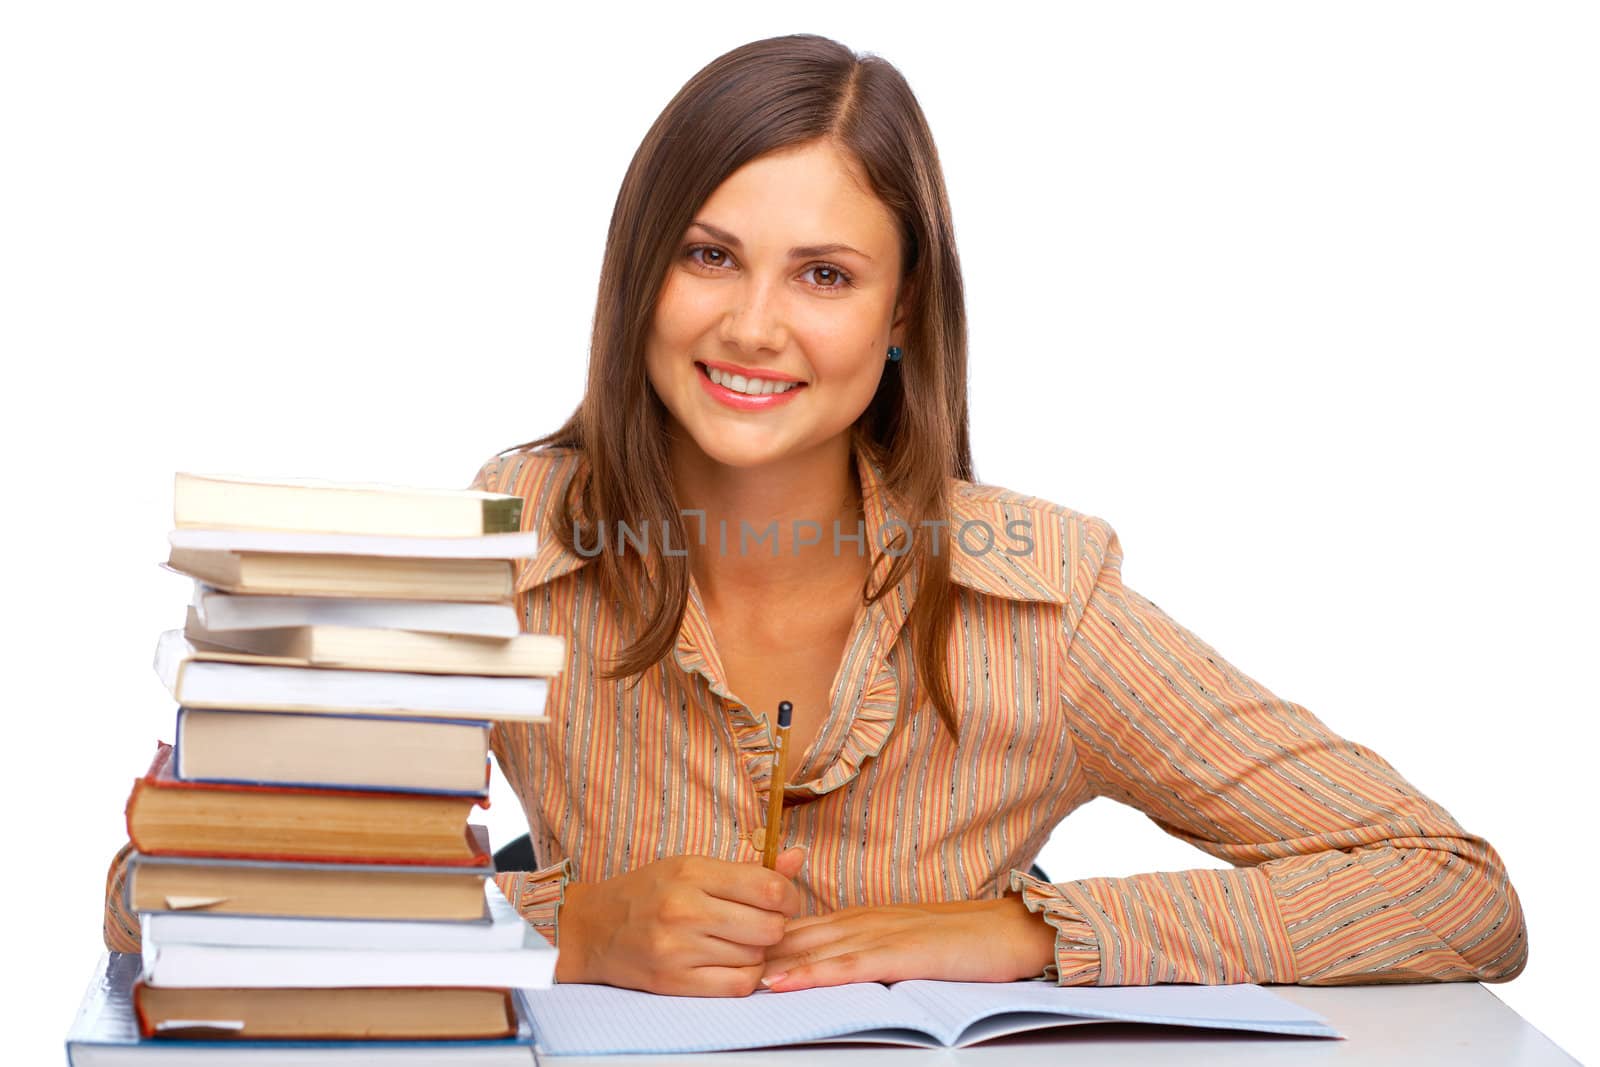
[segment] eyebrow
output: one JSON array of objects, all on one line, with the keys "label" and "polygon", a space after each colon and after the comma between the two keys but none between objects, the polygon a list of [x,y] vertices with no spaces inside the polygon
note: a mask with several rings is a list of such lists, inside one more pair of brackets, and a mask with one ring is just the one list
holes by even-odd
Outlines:
[{"label": "eyebrow", "polygon": [[[851,253],[869,261],[871,257],[850,246],[840,243],[792,247],[789,251],[790,258],[809,258],[843,252]],[[691,224],[704,230],[716,239],[737,249],[741,247],[741,242],[737,237],[730,233],[700,220],[696,220]]]}]

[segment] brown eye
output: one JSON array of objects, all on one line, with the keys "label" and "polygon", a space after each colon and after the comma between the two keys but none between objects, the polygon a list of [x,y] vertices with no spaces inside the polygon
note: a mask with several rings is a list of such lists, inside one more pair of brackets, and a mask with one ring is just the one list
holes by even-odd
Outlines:
[{"label": "brown eye", "polygon": [[811,283],[814,289],[831,290],[841,290],[851,286],[851,277],[839,268],[827,265],[817,265],[809,268],[807,272],[813,275],[817,280]]},{"label": "brown eye", "polygon": [[698,253],[707,256],[715,255],[722,258],[712,261],[707,261],[704,257],[696,260],[703,265],[714,267],[720,267],[725,265],[726,253],[721,249],[711,246],[697,245],[688,249],[686,254],[692,259],[696,258]]}]

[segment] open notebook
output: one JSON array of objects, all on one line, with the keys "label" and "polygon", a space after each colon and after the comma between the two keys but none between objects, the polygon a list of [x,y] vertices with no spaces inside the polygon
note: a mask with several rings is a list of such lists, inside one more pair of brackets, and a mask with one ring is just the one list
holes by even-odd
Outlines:
[{"label": "open notebook", "polygon": [[664,996],[597,985],[563,985],[519,992],[533,1029],[535,1049],[549,1055],[704,1052],[826,1042],[859,1042],[930,1047],[963,1046],[1022,1032],[1098,1022],[1132,1022],[1248,1031],[1305,1037],[1343,1037],[1323,1017],[1257,985],[1169,985],[1122,987],[1062,987],[1043,981],[972,983],[915,980],[891,984],[865,983],[780,993],[761,991],[744,998],[701,998]]}]

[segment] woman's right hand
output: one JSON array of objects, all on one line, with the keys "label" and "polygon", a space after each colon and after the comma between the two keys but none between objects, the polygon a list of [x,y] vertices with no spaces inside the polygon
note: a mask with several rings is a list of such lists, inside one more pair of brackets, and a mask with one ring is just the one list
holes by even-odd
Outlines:
[{"label": "woman's right hand", "polygon": [[792,881],[804,861],[805,849],[796,846],[778,855],[775,871],[753,862],[732,862],[701,856],[678,856],[655,861],[600,883],[568,883],[559,912],[557,982],[605,984],[671,995],[744,996],[758,988],[764,971],[766,950],[785,936],[785,919],[800,913],[803,899]]}]

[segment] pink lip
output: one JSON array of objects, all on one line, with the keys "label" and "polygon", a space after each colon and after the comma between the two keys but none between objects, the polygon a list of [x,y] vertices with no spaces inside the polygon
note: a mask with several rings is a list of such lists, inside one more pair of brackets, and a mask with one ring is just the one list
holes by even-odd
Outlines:
[{"label": "pink lip", "polygon": [[[700,365],[696,364],[696,375],[703,389],[714,399],[728,407],[743,411],[766,411],[786,403],[805,388],[804,384],[798,385],[780,394],[768,394],[760,396],[753,396],[737,392],[714,383]],[[725,365],[718,364],[719,370]]]}]

